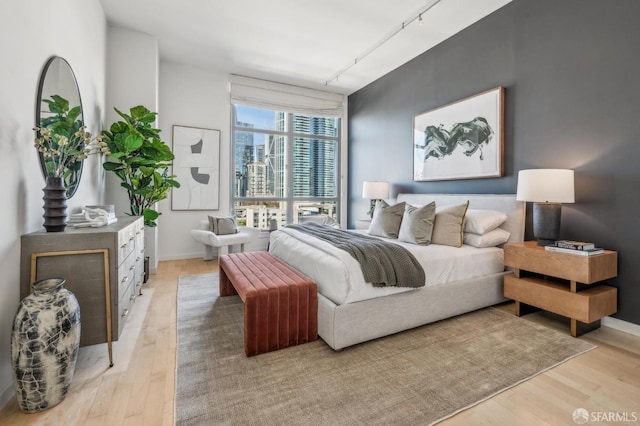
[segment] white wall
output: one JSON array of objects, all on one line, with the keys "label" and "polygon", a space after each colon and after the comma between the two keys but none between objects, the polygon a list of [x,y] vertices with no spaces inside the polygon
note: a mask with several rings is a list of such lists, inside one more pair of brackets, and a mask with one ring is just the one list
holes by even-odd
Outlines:
[{"label": "white wall", "polygon": [[[9,346],[12,322],[19,303],[19,271],[20,235],[42,229],[42,189],[44,183],[33,142],[37,87],[41,70],[51,55],[63,56],[72,67],[79,85],[84,111],[85,122],[92,133],[97,134],[104,120],[106,21],[99,0],[62,0],[51,2],[36,0],[3,0],[0,4],[0,14],[3,18],[0,28],[0,117],[0,172],[3,184],[3,205],[0,209],[0,270],[2,274],[0,281],[0,389],[0,406],[4,405],[14,392],[9,353]],[[87,159],[78,191],[68,202],[70,212],[85,204],[103,203],[102,182],[104,174],[97,158]]]},{"label": "white wall", "polygon": [[159,207],[162,214],[159,219],[159,256],[160,260],[202,257],[202,246],[190,238],[190,229],[198,229],[198,222],[207,218],[207,214],[230,215],[229,195],[230,187],[229,177],[230,163],[230,104],[228,74],[202,70],[190,66],[162,61],[160,65],[160,118],[163,140],[172,146],[172,125],[179,125],[216,129],[221,131],[220,163],[220,190],[219,211],[171,211],[171,197],[159,203]]},{"label": "white wall", "polygon": [[[155,112],[159,113],[158,104],[158,79],[159,57],[157,39],[149,35],[126,29],[114,27],[108,27],[107,70],[107,97],[106,101],[107,109],[107,129],[114,121],[118,121],[122,118],[114,111],[114,107],[124,113],[128,114],[131,107],[142,105]],[[126,192],[120,185],[121,181],[112,173],[107,173],[106,202],[110,204],[115,204],[118,215],[130,213],[130,205]],[[145,232],[145,254],[150,257],[151,272],[155,273],[158,261],[157,252],[157,229],[146,227]],[[160,113],[156,125],[160,120]]]}]

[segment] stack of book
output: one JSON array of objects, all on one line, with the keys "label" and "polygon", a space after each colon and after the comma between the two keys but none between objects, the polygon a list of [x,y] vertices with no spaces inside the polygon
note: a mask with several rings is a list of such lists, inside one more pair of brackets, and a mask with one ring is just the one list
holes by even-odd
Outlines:
[{"label": "stack of book", "polygon": [[601,254],[605,251],[601,248],[597,248],[593,243],[577,241],[565,240],[559,240],[555,241],[553,245],[545,246],[545,250],[566,253],[587,256]]}]

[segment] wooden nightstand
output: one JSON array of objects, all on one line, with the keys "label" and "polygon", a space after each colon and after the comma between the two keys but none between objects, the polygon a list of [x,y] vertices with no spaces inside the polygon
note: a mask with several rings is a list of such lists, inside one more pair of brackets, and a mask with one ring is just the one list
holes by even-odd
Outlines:
[{"label": "wooden nightstand", "polygon": [[575,337],[599,327],[601,318],[617,312],[617,288],[604,285],[597,285],[598,282],[617,276],[617,252],[605,250],[603,254],[588,256],[547,251],[533,240],[528,242],[506,244],[504,248],[504,262],[506,266],[514,268],[514,275],[505,276],[504,287],[504,297],[515,300],[515,315],[521,316],[538,308],[571,318],[571,335]]}]

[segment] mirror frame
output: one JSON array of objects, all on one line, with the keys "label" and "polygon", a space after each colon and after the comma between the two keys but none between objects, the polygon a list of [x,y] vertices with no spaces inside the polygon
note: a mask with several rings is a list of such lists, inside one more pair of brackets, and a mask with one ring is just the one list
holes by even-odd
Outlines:
[{"label": "mirror frame", "polygon": [[[61,61],[66,67],[74,84],[80,109],[79,119],[84,126],[84,113],[80,91],[74,72],[67,60],[59,56],[53,56],[48,59],[43,68],[39,78],[35,112],[35,124],[39,127],[41,122],[43,109],[43,93],[48,72],[51,66],[57,61]],[[67,199],[71,198],[77,190],[80,183],[84,164],[84,160],[78,160],[79,166],[78,170],[72,174],[76,184],[67,187]],[[42,173],[44,178],[46,179],[47,174],[44,156],[39,152],[39,160]],[[48,98],[57,93],[44,94]],[[38,131],[38,138],[40,136]],[[69,97],[65,97],[67,100]]]}]

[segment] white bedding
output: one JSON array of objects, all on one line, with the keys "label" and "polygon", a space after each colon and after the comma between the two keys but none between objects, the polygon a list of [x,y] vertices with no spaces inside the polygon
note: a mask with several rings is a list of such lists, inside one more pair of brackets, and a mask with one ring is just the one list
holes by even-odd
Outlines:
[{"label": "white bedding", "polygon": [[[365,282],[359,263],[348,253],[326,242],[292,229],[284,228],[271,234],[271,238],[269,252],[302,272],[316,282],[320,293],[338,305],[356,302],[408,291],[417,291],[413,288],[391,287],[375,287]],[[464,245],[459,248],[437,245],[420,246],[393,240],[386,240],[401,245],[411,251],[425,271],[427,287],[500,272],[504,271],[503,250],[499,248],[476,248]]]}]

